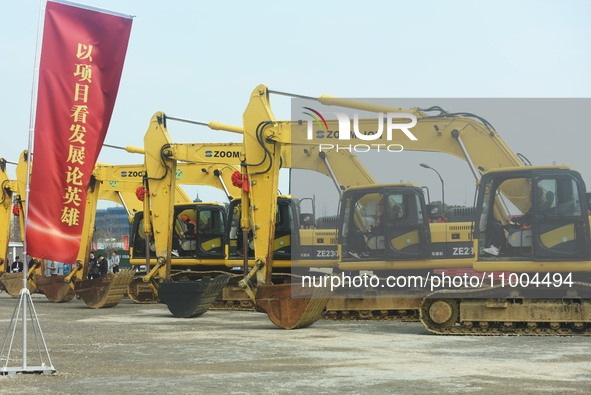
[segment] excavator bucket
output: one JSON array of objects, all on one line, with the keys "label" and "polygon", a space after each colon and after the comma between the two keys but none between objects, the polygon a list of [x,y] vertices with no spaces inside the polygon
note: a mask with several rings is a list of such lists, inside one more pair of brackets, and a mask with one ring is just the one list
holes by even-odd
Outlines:
[{"label": "excavator bucket", "polygon": [[[11,295],[14,298],[18,298],[21,290],[23,287],[23,274],[18,272],[16,273],[3,273],[0,277],[0,281],[3,285],[7,293]],[[30,293],[36,292],[37,288],[36,283],[29,278],[27,281],[27,287]]]},{"label": "excavator bucket", "polygon": [[292,329],[303,328],[311,325],[322,317],[323,311],[328,302],[330,291],[324,288],[306,288],[293,284],[288,283],[277,285],[258,285],[256,293],[256,302],[258,307],[266,312],[272,322],[277,326],[284,329]]},{"label": "excavator bucket", "polygon": [[126,294],[129,285],[133,279],[135,272],[131,269],[124,269],[115,274],[109,273],[105,276],[94,279],[76,282],[75,287],[75,293],[82,298],[85,303],[90,307],[95,309],[112,307],[117,305]]},{"label": "excavator bucket", "polygon": [[219,275],[213,278],[208,276],[195,281],[182,280],[178,281],[169,281],[160,283],[158,292],[160,301],[166,305],[171,313],[176,317],[187,318],[200,316],[206,312],[214,303],[217,297],[228,282],[231,276],[229,275]]},{"label": "excavator bucket", "polygon": [[35,276],[35,282],[39,291],[41,292],[52,302],[58,303],[67,302],[73,299],[75,295],[74,289],[71,284],[64,281],[65,276],[61,275],[56,275],[54,276]]}]

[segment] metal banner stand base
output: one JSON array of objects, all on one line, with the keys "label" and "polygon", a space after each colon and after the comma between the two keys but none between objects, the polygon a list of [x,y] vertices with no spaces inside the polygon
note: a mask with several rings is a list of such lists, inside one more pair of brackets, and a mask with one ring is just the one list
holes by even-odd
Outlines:
[{"label": "metal banner stand base", "polygon": [[[0,363],[4,363],[0,368],[0,375],[16,375],[17,373],[32,374],[54,374],[56,371],[52,364],[47,347],[31,297],[29,290],[25,286],[20,292],[19,300],[12,317],[5,337],[0,355]],[[27,309],[36,345],[36,361],[37,365],[27,365]],[[19,346],[22,345],[22,359],[13,358],[13,362],[21,365],[9,367],[8,365],[11,360],[11,353],[13,350],[13,346]],[[23,331],[22,344],[15,344],[17,326],[21,317]]]}]

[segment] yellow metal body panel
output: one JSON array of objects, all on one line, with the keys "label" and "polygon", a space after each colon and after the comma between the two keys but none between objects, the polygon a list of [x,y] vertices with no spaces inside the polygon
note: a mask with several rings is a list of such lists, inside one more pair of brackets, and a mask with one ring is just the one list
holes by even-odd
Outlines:
[{"label": "yellow metal body panel", "polygon": [[394,249],[398,250],[402,250],[410,246],[415,245],[419,243],[419,232],[415,230],[396,237],[390,240],[391,245]]},{"label": "yellow metal body panel", "polygon": [[564,243],[568,241],[573,241],[575,238],[575,228],[574,224],[569,224],[544,233],[540,235],[540,241],[542,245],[548,248],[552,248],[559,244]]}]

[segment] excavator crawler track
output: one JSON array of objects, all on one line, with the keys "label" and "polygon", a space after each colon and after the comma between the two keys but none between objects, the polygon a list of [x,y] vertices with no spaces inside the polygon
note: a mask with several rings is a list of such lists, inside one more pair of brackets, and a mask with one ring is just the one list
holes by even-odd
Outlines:
[{"label": "excavator crawler track", "polygon": [[255,311],[255,305],[243,288],[239,287],[238,284],[243,277],[242,275],[232,275],[227,285],[223,287],[222,291],[218,295],[214,303],[211,307],[212,310],[243,311]]},{"label": "excavator crawler track", "polygon": [[113,307],[120,303],[120,302],[126,294],[129,285],[133,279],[135,272],[133,269],[124,269],[115,274],[111,273],[95,279],[76,282],[75,287],[75,291],[76,295],[80,296],[89,307],[97,309]]},{"label": "excavator crawler track", "polygon": [[529,297],[527,290],[513,290],[509,296],[499,297],[499,287],[467,290],[441,290],[428,295],[421,304],[420,310],[421,322],[431,333],[450,335],[566,335],[570,336],[591,335],[591,283],[576,283],[566,290],[553,290],[551,297],[546,299]]},{"label": "excavator crawler track", "polygon": [[[356,297],[339,296],[334,294],[329,299],[320,319],[341,321],[352,320],[387,320],[405,322],[419,322],[419,305],[423,298],[408,296],[410,297],[395,296],[397,297],[360,295]],[[255,311],[255,306],[243,289],[237,286],[237,280],[243,277],[239,275],[234,275],[222,291],[211,308],[211,310],[242,311]],[[281,275],[278,282],[286,283],[286,275]]]},{"label": "excavator crawler track", "polygon": [[356,294],[349,291],[345,294],[339,295],[335,291],[329,300],[323,315],[323,319],[336,320],[390,320],[410,322],[415,322],[419,320],[419,307],[423,297],[414,296],[410,291],[403,295],[395,295],[390,293],[372,291],[361,291]]},{"label": "excavator crawler track", "polygon": [[418,322],[420,319],[419,314],[419,310],[341,310],[330,310],[326,309],[323,313],[322,319],[327,320],[350,321],[365,320],[383,320],[405,322]]},{"label": "excavator crawler track", "polygon": [[155,292],[156,287],[156,281],[152,279],[147,283],[143,281],[142,276],[135,276],[129,284],[127,289],[127,293],[130,299],[137,303],[143,304],[154,303],[158,303],[158,298]]}]

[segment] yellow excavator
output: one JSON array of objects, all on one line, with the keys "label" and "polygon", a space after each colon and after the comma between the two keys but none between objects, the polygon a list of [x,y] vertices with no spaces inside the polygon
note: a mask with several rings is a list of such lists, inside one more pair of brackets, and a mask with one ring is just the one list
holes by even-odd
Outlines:
[{"label": "yellow excavator", "polygon": [[[174,212],[174,220],[162,218],[161,212],[168,207],[153,203],[154,197],[158,190],[157,186],[161,180],[144,180],[146,194],[144,200],[144,210],[138,212],[133,216],[130,252],[130,264],[136,266],[139,274],[129,286],[128,291],[130,298],[139,303],[155,302],[158,286],[154,279],[160,273],[156,270],[150,270],[151,265],[158,268],[157,251],[159,244],[174,234],[171,255],[175,259],[170,270],[176,278],[194,277],[197,273],[189,273],[199,266],[203,269],[217,270],[225,267],[223,243],[226,221],[226,205],[219,203],[193,202],[189,199],[179,199],[178,195],[179,185],[204,185],[216,187],[224,191],[228,199],[232,200],[229,188],[231,177],[236,168],[230,163],[216,163],[219,159],[210,159],[209,153],[217,153],[220,148],[220,144],[210,144],[201,152],[206,154],[200,159],[196,159],[190,163],[180,163],[173,172],[165,174],[164,179],[172,178],[171,186],[176,192],[165,195],[173,199],[169,202]],[[146,178],[150,178],[150,167],[147,166]],[[223,145],[224,152],[233,146]],[[145,211],[148,204],[152,205],[152,210]],[[143,265],[147,271],[139,270]]]},{"label": "yellow excavator", "polygon": [[[476,253],[473,268],[483,274],[489,286],[465,290],[442,290],[430,294],[421,304],[421,320],[428,330],[438,334],[496,335],[501,334],[544,335],[591,335],[591,256],[590,209],[587,203],[585,183],[579,173],[564,166],[538,166],[529,168],[517,167],[490,170],[483,175],[478,190],[475,223],[474,248]],[[502,277],[493,279],[492,272],[502,272]]]}]

